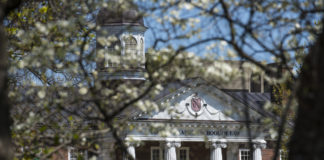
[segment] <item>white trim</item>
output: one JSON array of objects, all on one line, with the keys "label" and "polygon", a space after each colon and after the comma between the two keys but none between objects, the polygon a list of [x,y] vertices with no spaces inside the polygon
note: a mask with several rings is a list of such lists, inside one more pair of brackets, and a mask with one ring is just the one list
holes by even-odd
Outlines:
[{"label": "white trim", "polygon": [[[68,147],[68,160],[77,160],[79,156],[82,156],[83,160],[88,160],[88,152],[89,151],[85,150],[82,152],[73,147]],[[75,158],[71,158],[71,151],[73,150],[75,151],[73,151],[75,155],[76,153],[76,157]]]},{"label": "white trim", "polygon": [[[162,137],[154,135],[149,135],[145,136],[141,135],[127,135],[130,137],[134,140],[137,141],[164,141],[167,139],[164,137]],[[185,142],[204,142],[206,141],[206,137],[202,136],[195,136],[197,137],[191,136],[193,137],[189,136],[183,137],[177,136],[179,137],[170,137],[168,138],[172,138],[178,141]],[[245,142],[249,142],[249,138],[247,137],[239,137],[237,138],[225,138],[227,142],[239,142],[243,143]],[[208,137],[207,136],[208,140],[217,139],[223,138],[224,137],[210,136],[212,137]]]},{"label": "white trim", "polygon": [[189,151],[190,151],[189,147],[181,147],[177,149],[177,159],[180,160],[180,150],[186,150],[186,160],[190,160],[189,155]]},{"label": "white trim", "polygon": [[[279,152],[279,160],[283,160],[282,158],[282,154],[283,152],[286,156],[288,156],[288,152],[283,150],[284,149],[280,149]],[[287,158],[289,157],[286,157],[286,159]],[[285,159],[284,158],[284,160],[285,160]]]},{"label": "white trim", "polygon": [[[163,103],[168,103],[171,99],[172,101],[172,97],[176,97],[180,96],[180,95],[192,90],[197,90],[201,89],[201,91],[205,92],[210,95],[213,95],[215,99],[219,101],[220,105],[232,107],[233,110],[242,111],[246,105],[239,101],[234,98],[220,89],[213,86],[208,85],[203,81],[199,79],[200,80],[193,80],[188,82],[187,85],[189,86],[184,86],[171,93],[169,93],[164,96],[157,99],[156,101],[162,104]],[[262,113],[249,106],[248,106],[250,114],[256,116],[261,116],[262,118]],[[200,83],[203,84],[198,87],[196,85]]]},{"label": "white trim", "polygon": [[250,150],[248,149],[239,149],[239,160],[241,160],[241,152],[244,151],[249,151],[249,160],[251,158],[252,154]]},{"label": "white trim", "polygon": [[73,147],[68,147],[68,160],[77,160],[73,158],[71,158],[71,153],[73,149],[75,153],[75,148]]}]

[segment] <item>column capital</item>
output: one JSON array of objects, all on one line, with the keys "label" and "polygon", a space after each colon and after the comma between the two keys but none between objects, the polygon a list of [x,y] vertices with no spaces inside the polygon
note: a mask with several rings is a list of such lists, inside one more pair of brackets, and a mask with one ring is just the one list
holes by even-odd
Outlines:
[{"label": "column capital", "polygon": [[140,143],[136,141],[126,141],[125,144],[126,146],[131,147],[139,147],[140,145]]},{"label": "column capital", "polygon": [[179,141],[167,141],[169,140],[165,141],[165,146],[166,148],[177,147],[177,148],[181,147],[181,142]]},{"label": "column capital", "polygon": [[266,147],[266,141],[264,140],[254,140],[252,141],[253,143],[253,148],[255,149],[259,149],[257,148],[261,149],[265,149]]},{"label": "column capital", "polygon": [[181,145],[180,141],[177,141],[173,139],[169,140],[171,139],[168,140],[168,139],[164,142],[165,150],[165,159],[168,160],[175,160],[177,159],[176,148],[176,147],[180,147]]},{"label": "column capital", "polygon": [[226,140],[222,139],[218,139],[216,140],[212,140],[210,144],[210,147],[213,148],[226,148],[227,147]]}]

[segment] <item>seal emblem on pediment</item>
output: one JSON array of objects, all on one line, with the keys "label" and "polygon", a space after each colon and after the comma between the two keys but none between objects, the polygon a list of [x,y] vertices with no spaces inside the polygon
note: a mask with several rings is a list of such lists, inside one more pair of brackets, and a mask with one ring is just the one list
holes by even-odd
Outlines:
[{"label": "seal emblem on pediment", "polygon": [[204,100],[200,97],[199,97],[197,93],[195,93],[191,96],[190,103],[191,104],[187,103],[186,104],[187,110],[188,110],[190,114],[194,115],[196,117],[200,115],[204,112],[204,108],[202,107],[205,107],[207,105]]},{"label": "seal emblem on pediment", "polygon": [[195,112],[199,112],[200,111],[202,107],[201,106],[201,98],[197,97],[198,96],[193,96],[191,99],[191,109]]}]

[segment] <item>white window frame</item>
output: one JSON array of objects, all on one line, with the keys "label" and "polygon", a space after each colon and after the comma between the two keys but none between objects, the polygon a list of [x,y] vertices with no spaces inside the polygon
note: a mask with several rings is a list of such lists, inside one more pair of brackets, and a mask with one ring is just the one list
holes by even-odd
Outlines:
[{"label": "white window frame", "polygon": [[189,150],[190,152],[189,147],[181,147],[177,149],[177,159],[180,160],[180,150],[186,150],[186,160],[187,160],[191,159],[189,157]]},{"label": "white window frame", "polygon": [[282,157],[282,153],[285,152],[287,153],[285,153],[287,157],[288,155],[288,151],[285,151],[281,149],[280,148],[279,153],[280,153],[279,160],[283,160]]},{"label": "white window frame", "polygon": [[242,156],[241,158],[241,152],[244,151],[249,151],[249,157],[250,155],[249,159],[250,159],[252,155],[253,156],[250,150],[251,149],[239,149],[239,160],[241,160]]},{"label": "white window frame", "polygon": [[71,147],[69,147],[68,150],[68,160],[77,160],[77,158],[75,159],[76,158],[71,158],[71,153],[73,149],[75,153],[76,152],[75,148]]},{"label": "white window frame", "polygon": [[157,146],[152,146],[150,150],[150,160],[153,160],[153,150],[159,150],[159,160],[163,160],[163,153],[164,155],[163,150],[161,147]]},{"label": "white window frame", "polygon": [[[68,160],[77,160],[80,153],[76,148],[72,147],[68,147]],[[83,153],[83,158],[84,160],[88,160],[88,153],[89,152],[85,151]],[[77,155],[76,156],[78,157],[74,158],[71,158],[71,153],[73,149],[74,151]]]},{"label": "white window frame", "polygon": [[[150,149],[150,160],[153,160],[153,150],[159,150],[159,160],[163,160],[164,151],[163,148],[162,148],[158,146],[152,146]],[[189,147],[179,147],[181,148],[177,148],[176,152],[177,156],[177,160],[180,160],[180,150],[186,150],[186,160],[190,160],[189,155],[189,151],[190,151]]]}]

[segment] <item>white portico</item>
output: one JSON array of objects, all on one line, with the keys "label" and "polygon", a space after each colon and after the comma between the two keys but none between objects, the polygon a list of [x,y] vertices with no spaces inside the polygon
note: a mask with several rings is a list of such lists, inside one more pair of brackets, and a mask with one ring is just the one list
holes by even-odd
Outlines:
[{"label": "white portico", "polygon": [[[217,88],[199,84],[196,80],[195,82],[190,82],[191,87],[183,87],[179,88],[174,92],[166,94],[157,100],[162,105],[167,105],[166,109],[152,114],[141,114],[129,123],[135,128],[128,132],[125,141],[141,142],[141,145],[136,146],[129,144],[129,152],[134,158],[141,160],[198,160],[202,159],[215,160],[243,160],[253,158],[255,160],[262,160],[262,150],[266,148],[266,142],[265,138],[267,134],[262,126],[258,122],[264,115],[238,101],[228,94]],[[245,109],[248,109],[250,124],[250,136],[246,127],[246,119],[243,114]],[[252,151],[251,152],[248,141],[252,141]]]}]

